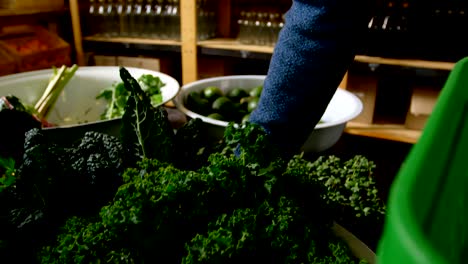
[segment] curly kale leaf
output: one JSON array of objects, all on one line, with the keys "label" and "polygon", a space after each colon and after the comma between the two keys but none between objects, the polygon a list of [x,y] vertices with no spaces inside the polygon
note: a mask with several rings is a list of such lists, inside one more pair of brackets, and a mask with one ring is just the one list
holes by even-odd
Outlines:
[{"label": "curly kale leaf", "polygon": [[8,196],[9,204],[2,214],[6,218],[8,231],[4,237],[8,244],[8,254],[19,261],[32,262],[28,258],[32,258],[40,247],[51,240],[57,233],[59,228],[68,217],[75,215],[85,216],[97,214],[100,208],[112,198],[121,182],[122,164],[122,146],[117,138],[95,132],[87,132],[76,145],[57,145],[39,129],[32,129],[26,133],[23,158],[17,169],[14,193]]},{"label": "curly kale leaf", "polygon": [[280,155],[279,149],[271,143],[270,139],[261,126],[247,122],[240,125],[231,122],[226,129],[224,135],[224,139],[226,147],[225,151],[230,151],[239,155],[249,163],[257,163],[261,166],[267,165],[274,160],[278,159]]},{"label": "curly kale leaf", "polygon": [[137,82],[124,67],[120,67],[120,74],[126,89],[130,91],[130,95],[125,108],[125,113],[122,118],[123,122],[121,132],[122,141],[125,148],[126,157],[125,158],[129,165],[133,165],[145,158],[154,158],[167,162],[172,161],[173,157],[174,142],[174,133],[167,117],[167,112],[162,106],[154,108],[151,104],[150,99]]},{"label": "curly kale leaf", "polygon": [[362,155],[357,155],[352,158],[344,161],[335,156],[323,156],[312,162],[305,161],[299,157],[292,158],[291,167],[299,167],[304,168],[307,181],[323,188],[322,196],[326,203],[335,208],[342,208],[353,211],[356,218],[371,217],[379,219],[385,214],[386,209],[385,205],[378,195],[378,191],[373,174],[376,165]]},{"label": "curly kale leaf", "polygon": [[185,245],[188,253],[182,260],[183,264],[206,263],[242,263],[247,262],[270,263],[359,263],[345,248],[341,248],[339,244],[335,244],[337,239],[329,231],[330,225],[320,225],[304,216],[304,209],[294,201],[283,196],[276,199],[264,201],[259,207],[251,208],[243,208],[235,209],[231,214],[223,214],[210,224],[206,234],[197,234],[190,242]]},{"label": "curly kale leaf", "polygon": [[209,140],[208,135],[204,129],[205,125],[201,119],[195,118],[196,119],[191,119],[180,128],[177,131],[175,135],[175,156],[178,159],[175,159],[174,164],[179,168],[191,170],[195,170],[207,164],[208,157],[215,150]]},{"label": "curly kale leaf", "polygon": [[[290,160],[286,174],[300,180],[300,186],[313,191],[319,195],[320,200],[313,204],[322,205],[323,209],[328,212],[327,215],[354,233],[362,240],[372,248],[376,247],[378,240],[378,234],[382,232],[384,217],[386,210],[385,202],[378,196],[378,190],[373,173],[376,165],[365,157],[357,155],[347,160],[343,160],[335,156],[323,156],[313,161],[304,160],[301,155],[297,155]],[[300,194],[299,190],[296,194]]]},{"label": "curly kale leaf", "polygon": [[[162,260],[169,263],[230,263],[254,261],[264,263],[358,263],[333,234],[331,228],[335,211],[326,202],[327,190],[316,175],[325,175],[316,171],[318,165],[297,156],[288,163],[275,155],[255,159],[252,153],[262,153],[261,146],[241,145],[247,142],[257,142],[254,136],[261,136],[263,132],[249,126],[248,131],[232,130],[232,139],[217,152],[210,155],[205,165],[195,170],[187,170],[157,159],[143,159],[123,173],[123,182],[111,203],[102,208],[98,217],[91,223],[79,229],[68,228],[68,235],[61,236],[52,248],[57,250],[45,254],[52,256],[47,261],[53,263],[60,257],[60,252],[68,248],[75,249],[63,254],[62,263],[74,262],[78,259],[91,263],[106,262],[111,256],[139,263],[155,263]],[[344,169],[342,163],[333,163],[329,171],[335,175]],[[242,150],[235,155],[240,143]],[[244,139],[239,134],[252,137]]]},{"label": "curly kale leaf", "polygon": [[43,247],[38,254],[39,263],[59,264],[57,263],[107,263],[112,264],[129,263],[141,263],[139,257],[134,255],[129,249],[121,246],[125,243],[117,238],[118,233],[109,231],[101,222],[86,218],[74,217],[70,217],[62,228],[62,231],[57,238],[58,243],[55,247],[49,246]]}]

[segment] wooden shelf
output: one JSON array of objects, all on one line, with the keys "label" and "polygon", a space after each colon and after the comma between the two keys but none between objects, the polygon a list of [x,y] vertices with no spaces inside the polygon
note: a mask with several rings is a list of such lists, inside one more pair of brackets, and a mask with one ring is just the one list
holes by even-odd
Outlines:
[{"label": "wooden shelf", "polygon": [[155,39],[140,38],[128,37],[116,37],[94,36],[88,36],[83,38],[86,41],[104,42],[117,43],[139,44],[148,45],[155,45],[176,46],[180,46],[182,42],[173,40]]},{"label": "wooden shelf", "polygon": [[221,38],[215,38],[217,39],[212,39],[201,41],[199,41],[197,45],[200,47],[206,48],[219,49],[230,50],[250,52],[254,52],[272,54],[274,47],[270,46],[248,45],[240,43],[237,39]]},{"label": "wooden shelf", "polygon": [[[441,70],[451,70],[455,64],[454,62],[428,61],[423,60],[405,59],[398,59],[378,57],[370,56],[358,55],[354,58],[356,62],[376,64],[391,65],[396,66],[420,68],[426,69]],[[198,41],[197,46],[205,48],[240,51],[272,54],[275,47],[271,46],[248,45],[240,43],[237,39],[223,38],[216,38],[203,41]]]},{"label": "wooden shelf", "polygon": [[391,65],[396,66],[409,67],[429,69],[438,70],[450,70],[454,67],[455,63],[450,62],[428,61],[421,60],[403,59],[394,59],[378,57],[366,56],[360,55],[355,56],[355,61],[364,63],[375,64]]},{"label": "wooden shelf", "polygon": [[403,125],[393,125],[363,124],[351,122],[347,124],[345,129],[345,133],[356,135],[376,138],[395,141],[409,143],[413,144],[418,141],[422,131],[418,130],[412,130],[407,128]]},{"label": "wooden shelf", "polygon": [[[356,62],[375,64],[391,65],[396,66],[420,68],[438,70],[451,70],[455,64],[454,62],[426,61],[422,60],[402,59],[398,59],[378,57],[358,55],[354,58]],[[234,51],[273,54],[274,46],[269,46],[249,45],[240,43],[237,39],[225,38],[217,38],[197,42],[197,46],[202,48]],[[83,39],[87,41],[121,43],[138,44],[151,45],[159,45],[180,46],[182,42],[171,40],[153,39],[126,37],[114,37],[92,36],[88,36]]]}]

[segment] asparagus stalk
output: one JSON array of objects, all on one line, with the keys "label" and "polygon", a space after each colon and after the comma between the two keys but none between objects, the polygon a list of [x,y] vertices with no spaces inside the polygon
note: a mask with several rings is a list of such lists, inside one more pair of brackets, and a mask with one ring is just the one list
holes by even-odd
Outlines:
[{"label": "asparagus stalk", "polygon": [[50,110],[65,87],[69,81],[74,75],[78,67],[76,64],[69,67],[67,67],[64,65],[58,69],[54,69],[54,75],[51,79],[41,98],[38,101],[35,106],[37,113],[37,117],[42,120],[46,118]]}]

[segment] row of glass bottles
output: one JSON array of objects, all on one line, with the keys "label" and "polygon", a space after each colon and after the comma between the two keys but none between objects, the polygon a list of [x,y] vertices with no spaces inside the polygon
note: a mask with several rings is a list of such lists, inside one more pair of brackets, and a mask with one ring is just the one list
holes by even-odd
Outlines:
[{"label": "row of glass bottles", "polygon": [[[179,0],[90,0],[90,3],[87,16],[87,27],[90,34],[111,37],[131,37],[150,38],[180,40],[180,4]],[[200,39],[212,38],[216,33],[216,19],[215,14],[211,9],[207,0],[198,0],[198,35]]]},{"label": "row of glass bottles", "polygon": [[246,44],[260,45],[269,46],[273,46],[276,44],[280,30],[284,27],[284,18],[282,14],[273,12],[263,12],[245,11],[241,11],[239,18],[237,22],[239,27],[238,39],[241,43]]}]

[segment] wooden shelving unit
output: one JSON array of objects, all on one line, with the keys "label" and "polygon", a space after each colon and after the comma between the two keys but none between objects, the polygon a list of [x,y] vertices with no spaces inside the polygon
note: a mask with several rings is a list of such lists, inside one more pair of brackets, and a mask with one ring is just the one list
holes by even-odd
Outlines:
[{"label": "wooden shelving unit", "polygon": [[[240,58],[247,54],[258,54],[267,57],[273,53],[274,47],[267,46],[245,45],[232,38],[226,38],[222,37],[203,41],[197,41],[196,14],[196,0],[180,0],[181,20],[181,42],[172,41],[128,38],[106,38],[93,36],[87,37],[83,37],[85,41],[105,43],[108,42],[141,44],[158,46],[163,45],[176,45],[181,47],[182,73],[182,85],[191,82],[198,80],[199,54],[199,50],[209,50],[221,54],[224,52],[238,52]],[[408,129],[404,125],[361,123],[350,123],[347,127],[345,131],[350,134],[409,143],[415,143],[420,138],[421,130]],[[372,65],[387,65],[398,67],[405,67],[422,69],[449,71],[453,68],[454,63],[450,62],[431,61],[404,59],[387,58],[357,55],[355,59],[356,62]],[[75,37],[75,45],[77,50],[78,58],[83,54],[82,47],[82,40],[77,0],[70,0],[70,5]],[[230,0],[219,1],[220,10],[230,15],[232,11]],[[225,16],[221,16],[221,21],[224,25],[220,30],[225,36],[230,31],[225,27],[230,27],[229,19]],[[348,86],[353,84],[348,82],[349,75],[348,73],[342,83],[342,88],[353,88]]]},{"label": "wooden shelving unit", "polygon": [[21,10],[13,9],[0,9],[0,29],[3,27],[19,25],[30,24],[34,24],[40,22],[44,22],[47,26],[50,31],[57,33],[58,24],[61,16],[67,15],[69,11],[68,8],[63,8],[59,9],[19,9]]},{"label": "wooden shelving unit", "polygon": [[170,40],[158,39],[136,38],[124,37],[115,37],[93,36],[88,36],[83,38],[84,41],[103,42],[118,43],[139,44],[148,45],[152,45],[159,46],[157,45],[174,46],[181,46],[181,42],[179,41]]},{"label": "wooden shelving unit", "polygon": [[197,46],[207,48],[225,50],[231,50],[249,52],[263,53],[272,54],[275,47],[270,46],[266,46],[248,45],[240,43],[237,39],[221,38],[217,38],[213,39],[202,41],[197,42]]},{"label": "wooden shelving unit", "polygon": [[56,16],[65,14],[69,11],[66,7],[61,9],[49,9],[51,10],[43,9],[23,9],[19,10],[15,9],[0,9],[0,25],[4,26],[17,24],[22,23],[29,23],[32,21],[44,20],[48,20],[55,19]]},{"label": "wooden shelving unit", "polygon": [[376,57],[359,55],[355,57],[355,61],[363,63],[375,64],[388,65],[406,67],[437,70],[450,70],[454,67],[455,63],[450,62],[430,61],[421,60],[407,59],[398,59],[388,58]]}]

